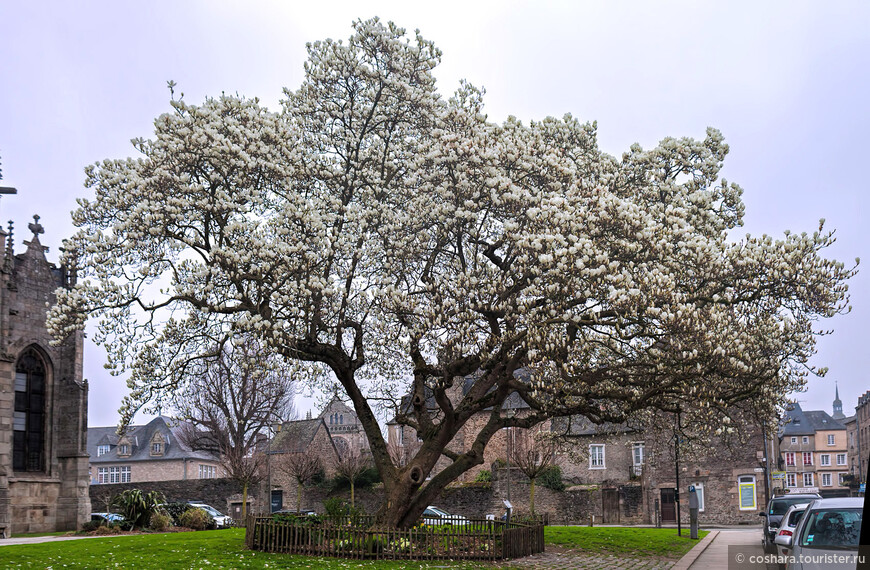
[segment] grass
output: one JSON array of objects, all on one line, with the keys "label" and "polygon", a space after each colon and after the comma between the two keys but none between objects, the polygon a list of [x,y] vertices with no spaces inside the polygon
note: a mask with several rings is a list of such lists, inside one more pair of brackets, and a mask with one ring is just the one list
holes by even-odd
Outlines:
[{"label": "grass", "polygon": [[284,555],[249,551],[244,549],[244,529],[223,530],[185,533],[150,534],[52,542],[29,545],[0,546],[0,558],[3,568],[52,568],[91,569],[104,568],[173,570],[177,569],[274,568],[314,568],[330,570],[336,569],[372,568],[394,570],[409,568],[478,568],[477,564],[453,564],[443,561],[420,562],[398,561],[364,561]]},{"label": "grass", "polygon": [[[310,568],[337,569],[370,568],[394,570],[410,568],[453,568],[468,569],[482,567],[479,562],[462,564],[445,561],[366,561],[298,556],[247,551],[244,547],[244,528],[213,531],[115,536],[25,545],[0,546],[0,559],[4,568],[70,568],[74,569],[119,568],[127,569],[150,568],[162,570],[211,568]],[[677,559],[698,542],[688,538],[688,530],[679,538],[675,529],[559,526],[545,528],[546,543],[587,552],[625,554],[634,558],[651,557]],[[700,531],[702,538],[708,532]]]},{"label": "grass", "polygon": [[[688,529],[683,531],[682,536],[678,536],[676,529],[612,527],[548,526],[545,530],[545,543],[583,551],[597,553],[604,552],[631,555],[635,557],[648,557],[653,556],[674,559],[678,559],[692,548],[699,541],[690,539]],[[699,531],[699,539],[704,537],[709,531]]]}]

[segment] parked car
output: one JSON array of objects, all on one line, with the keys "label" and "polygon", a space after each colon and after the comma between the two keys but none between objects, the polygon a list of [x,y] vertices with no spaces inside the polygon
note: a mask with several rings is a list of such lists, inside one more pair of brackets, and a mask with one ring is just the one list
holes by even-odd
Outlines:
[{"label": "parked car", "polygon": [[778,531],[782,517],[791,506],[798,503],[808,503],[814,500],[822,498],[818,493],[801,493],[799,494],[793,494],[781,495],[771,498],[765,511],[759,513],[759,516],[764,516],[766,520],[763,530],[762,544],[765,552],[770,553],[776,553],[776,547],[774,543],[775,536]]},{"label": "parked car", "polygon": [[429,525],[451,525],[464,526],[468,524],[468,519],[460,515],[452,515],[441,509],[433,506],[429,506],[424,510],[423,517],[423,523]]},{"label": "parked car", "polygon": [[810,503],[803,515],[794,534],[793,544],[790,552],[793,562],[788,565],[788,570],[855,569],[862,521],[864,498],[842,498],[820,499]]},{"label": "parked car", "polygon": [[97,521],[106,524],[119,523],[124,522],[125,518],[121,515],[116,513],[98,512],[94,512],[90,514],[91,518],[90,521]]},{"label": "parked car", "polygon": [[212,517],[218,529],[231,526],[233,522],[232,518],[223,514],[216,509],[204,503],[189,502],[188,505],[195,508],[199,508],[203,510]]},{"label": "parked car", "polygon": [[275,511],[270,514],[275,515],[287,515],[310,516],[315,516],[317,515],[316,511],[312,510],[302,510],[298,512],[294,509],[280,509],[282,510]]},{"label": "parked car", "polygon": [[794,533],[797,526],[809,503],[799,503],[791,506],[782,517],[778,531],[773,542],[779,547],[780,554],[787,554],[792,545]]}]

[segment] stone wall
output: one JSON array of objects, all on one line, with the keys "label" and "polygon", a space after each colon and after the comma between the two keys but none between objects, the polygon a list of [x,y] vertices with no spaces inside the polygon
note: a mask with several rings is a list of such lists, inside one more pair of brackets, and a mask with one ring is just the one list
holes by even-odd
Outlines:
[{"label": "stone wall", "polygon": [[230,498],[242,492],[241,486],[236,482],[230,479],[200,479],[144,482],[136,483],[112,484],[90,485],[89,494],[92,507],[95,512],[104,512],[107,508],[107,501],[128,489],[139,489],[145,492],[157,491],[163,494],[168,502],[203,502],[212,506],[225,513],[229,511]]}]

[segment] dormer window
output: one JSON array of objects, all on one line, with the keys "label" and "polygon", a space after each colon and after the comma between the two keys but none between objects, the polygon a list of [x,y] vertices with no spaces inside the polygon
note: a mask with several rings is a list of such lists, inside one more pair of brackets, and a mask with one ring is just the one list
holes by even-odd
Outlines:
[{"label": "dormer window", "polygon": [[118,446],[118,455],[121,456],[129,456],[130,454],[130,446],[127,442]]},{"label": "dormer window", "polygon": [[151,440],[150,453],[151,456],[162,456],[165,451],[165,440],[161,434],[157,432]]},{"label": "dormer window", "polygon": [[98,445],[97,448],[97,456],[99,457],[103,455],[108,454],[110,451],[110,445]]}]

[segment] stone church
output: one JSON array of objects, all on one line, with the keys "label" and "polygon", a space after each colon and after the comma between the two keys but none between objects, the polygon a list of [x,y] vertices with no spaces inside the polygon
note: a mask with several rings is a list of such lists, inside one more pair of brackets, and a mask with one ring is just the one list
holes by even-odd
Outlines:
[{"label": "stone church", "polygon": [[[51,338],[45,327],[47,307],[55,301],[55,288],[72,286],[75,278],[63,267],[57,267],[46,259],[47,248],[41,245],[38,235],[44,232],[37,215],[28,227],[32,235],[23,253],[15,255],[11,222],[7,231],[0,230],[0,244],[6,243],[0,259],[0,537],[26,533],[73,530],[89,519],[90,503],[88,492],[88,455],[86,450],[88,385],[82,376],[83,335],[79,332],[58,346],[50,346]],[[14,193],[14,189],[4,189],[5,193]]]}]

